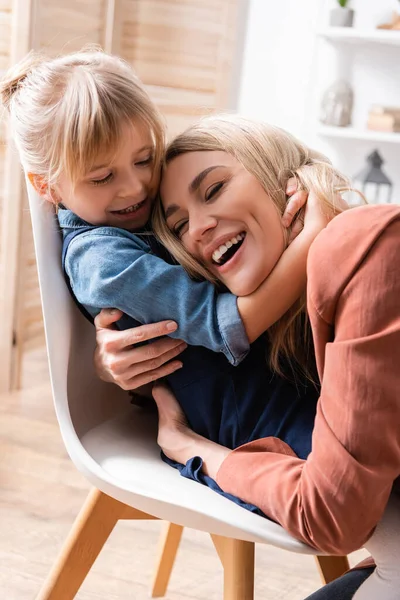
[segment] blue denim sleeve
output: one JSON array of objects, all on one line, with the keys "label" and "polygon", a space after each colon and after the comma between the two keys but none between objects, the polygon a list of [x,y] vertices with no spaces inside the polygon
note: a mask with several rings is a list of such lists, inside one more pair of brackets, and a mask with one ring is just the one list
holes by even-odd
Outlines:
[{"label": "blue denim sleeve", "polygon": [[237,306],[237,297],[229,293],[218,293],[214,285],[208,282],[194,282],[181,266],[169,264],[149,251],[146,244],[132,235],[100,233],[108,230],[100,228],[80,235],[73,239],[68,248],[65,260],[65,268],[77,300],[95,317],[102,308],[117,308],[139,323],[146,324],[168,319],[178,322],[178,330],[171,335],[193,345],[200,345],[216,352],[223,352],[231,364],[236,365],[245,357],[249,349],[249,342]]}]

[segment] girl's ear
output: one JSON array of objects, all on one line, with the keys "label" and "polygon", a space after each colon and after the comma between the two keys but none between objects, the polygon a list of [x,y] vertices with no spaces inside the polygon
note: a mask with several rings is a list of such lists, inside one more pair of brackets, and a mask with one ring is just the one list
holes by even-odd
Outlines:
[{"label": "girl's ear", "polygon": [[54,204],[58,204],[58,199],[54,197],[50,189],[43,176],[32,173],[27,173],[28,178],[31,184],[34,188],[37,193],[44,199],[53,203]]},{"label": "girl's ear", "polygon": [[37,175],[33,173],[28,173],[28,178],[31,184],[34,188],[37,193],[41,196],[45,195],[47,191],[47,186],[43,177],[39,175]]}]

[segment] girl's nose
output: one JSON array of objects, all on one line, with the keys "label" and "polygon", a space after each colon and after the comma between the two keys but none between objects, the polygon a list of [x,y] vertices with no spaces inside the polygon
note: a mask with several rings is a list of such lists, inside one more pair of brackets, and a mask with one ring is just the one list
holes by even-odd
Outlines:
[{"label": "girl's nose", "polygon": [[132,172],[125,176],[120,191],[120,195],[123,197],[127,197],[139,200],[142,200],[146,187],[143,181],[140,177],[138,173]]}]

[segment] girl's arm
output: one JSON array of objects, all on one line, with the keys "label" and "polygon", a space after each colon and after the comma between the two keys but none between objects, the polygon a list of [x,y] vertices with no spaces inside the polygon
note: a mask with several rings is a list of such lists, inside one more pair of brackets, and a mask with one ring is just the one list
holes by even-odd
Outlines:
[{"label": "girl's arm", "polygon": [[322,213],[318,199],[314,194],[310,193],[306,208],[304,229],[289,246],[282,255],[274,269],[268,277],[258,289],[250,295],[238,298],[238,309],[244,325],[248,338],[251,343],[283,316],[305,291],[307,279],[306,275],[307,259],[310,247],[316,237],[327,224],[328,220]]},{"label": "girl's arm", "polygon": [[[65,268],[70,280],[71,286],[77,299],[94,318],[102,308],[116,307],[124,314],[118,326],[123,329],[165,320],[174,320],[178,325],[178,329],[168,335],[194,345],[200,345],[216,352],[223,352],[232,365],[238,364],[246,355],[249,349],[249,342],[237,305],[237,297],[229,293],[219,293],[214,285],[208,282],[194,282],[181,266],[171,264],[151,253],[146,243],[136,236],[120,230],[101,227],[83,231],[67,244],[65,256]],[[299,194],[295,194],[289,205],[295,210]],[[69,214],[60,210],[59,217],[61,225]],[[140,369],[134,369],[136,378],[140,374]]]}]

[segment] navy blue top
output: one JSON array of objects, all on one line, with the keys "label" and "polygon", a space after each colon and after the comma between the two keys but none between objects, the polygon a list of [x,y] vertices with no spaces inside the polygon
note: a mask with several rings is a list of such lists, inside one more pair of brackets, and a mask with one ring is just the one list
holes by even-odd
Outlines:
[{"label": "navy blue top", "polygon": [[[319,392],[308,382],[297,375],[295,383],[272,373],[268,365],[268,343],[265,335],[251,345],[249,354],[236,366],[232,365],[223,352],[214,352],[202,346],[189,346],[180,356],[184,367],[170,375],[166,379],[180,404],[192,429],[207,438],[231,449],[256,439],[272,436],[280,438],[289,445],[300,458],[307,458],[311,448],[311,437]],[[222,492],[214,480],[204,475],[201,470],[201,459],[195,457],[185,465],[180,465],[163,456],[164,460],[179,469],[182,475],[205,484],[250,510],[262,514],[258,509]],[[145,236],[145,240],[152,252],[170,264],[174,261],[153,236]],[[139,324],[125,313],[117,325],[122,330]],[[71,237],[64,231],[63,265],[65,269],[65,258]],[[105,238],[102,251],[107,251]]]}]

